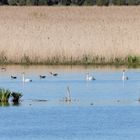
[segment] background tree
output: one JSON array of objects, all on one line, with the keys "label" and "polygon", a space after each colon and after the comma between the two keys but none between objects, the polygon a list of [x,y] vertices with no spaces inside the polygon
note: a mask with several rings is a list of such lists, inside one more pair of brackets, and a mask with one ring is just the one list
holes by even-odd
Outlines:
[{"label": "background tree", "polygon": [[102,5],[107,6],[109,5],[109,0],[97,0],[96,3],[98,6],[104,6]]},{"label": "background tree", "polygon": [[63,5],[69,6],[71,4],[71,0],[61,0],[61,2],[59,2]]},{"label": "background tree", "polygon": [[126,5],[126,1],[124,0],[113,0],[113,4],[116,5]]},{"label": "background tree", "polygon": [[18,0],[8,0],[8,4],[11,5],[18,5]]},{"label": "background tree", "polygon": [[26,5],[26,0],[19,0],[19,5],[21,6]]},{"label": "background tree", "polygon": [[38,0],[38,5],[47,5],[47,0]]},{"label": "background tree", "polygon": [[26,5],[38,5],[38,0],[26,0]]},{"label": "background tree", "polygon": [[[93,0],[85,0],[83,4],[86,5],[90,5],[88,6],[94,5],[97,3]],[[94,4],[94,2],[95,2],[95,3]],[[79,5],[79,4],[78,3],[78,5]]]}]

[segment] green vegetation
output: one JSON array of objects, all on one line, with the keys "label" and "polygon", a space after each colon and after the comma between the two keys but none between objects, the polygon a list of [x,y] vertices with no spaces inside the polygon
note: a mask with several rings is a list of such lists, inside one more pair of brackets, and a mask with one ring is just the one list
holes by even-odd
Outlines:
[{"label": "green vegetation", "polygon": [[17,92],[11,92],[11,91],[6,89],[0,88],[0,104],[3,105],[1,104],[6,103],[6,105],[9,101],[10,96],[12,96],[13,97],[12,102],[15,103],[19,103],[19,100],[22,96],[22,94]]},{"label": "green vegetation", "polygon": [[12,93],[8,90],[2,89],[0,89],[0,102],[8,102],[9,98],[11,94]]},{"label": "green vegetation", "polygon": [[95,65],[104,65],[108,64],[121,65],[140,65],[140,56],[136,56],[130,55],[126,57],[120,57],[108,58],[104,56],[100,56],[96,55],[97,56],[92,55],[84,54],[86,55],[74,57],[70,56],[72,57],[60,56],[48,57],[47,56],[45,60],[40,60],[39,58],[35,57],[35,59],[31,59],[30,56],[25,55],[20,59],[22,60],[14,61],[14,62],[10,60],[7,59],[7,56],[2,55],[1,57],[0,55],[0,65],[7,64],[13,64],[30,65],[39,65],[37,64],[46,65]]},{"label": "green vegetation", "polygon": [[22,95],[21,93],[14,92],[12,93],[11,94],[12,98],[13,97],[12,101],[17,104],[19,103],[19,99],[23,96]]},{"label": "green vegetation", "polygon": [[0,0],[0,4],[3,5],[7,4],[10,5],[21,5],[19,6],[26,5],[37,5],[35,6],[42,5],[51,5],[49,6],[54,5],[96,5],[101,6],[116,5],[138,5],[140,4],[140,0]]}]

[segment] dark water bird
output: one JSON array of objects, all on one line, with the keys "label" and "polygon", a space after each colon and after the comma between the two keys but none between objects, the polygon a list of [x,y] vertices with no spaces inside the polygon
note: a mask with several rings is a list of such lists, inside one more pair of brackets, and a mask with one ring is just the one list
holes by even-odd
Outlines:
[{"label": "dark water bird", "polygon": [[128,80],[128,78],[129,77],[125,76],[125,70],[123,70],[122,78],[123,82],[124,80]]},{"label": "dark water bird", "polygon": [[6,68],[4,67],[1,68],[2,71],[6,71]]},{"label": "dark water bird", "polygon": [[52,76],[58,76],[58,74],[57,73],[49,72]]},{"label": "dark water bird", "polygon": [[11,76],[11,79],[17,79],[17,77],[15,76]]},{"label": "dark water bird", "polygon": [[93,106],[95,104],[91,102],[90,105]]},{"label": "dark water bird", "polygon": [[39,75],[40,79],[45,79],[47,77],[44,75]]}]

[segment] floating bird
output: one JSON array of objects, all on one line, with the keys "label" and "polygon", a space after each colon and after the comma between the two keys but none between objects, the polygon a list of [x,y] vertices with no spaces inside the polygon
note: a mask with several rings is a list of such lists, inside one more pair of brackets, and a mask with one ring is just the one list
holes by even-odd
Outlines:
[{"label": "floating bird", "polygon": [[1,68],[2,71],[6,71],[6,68],[4,67]]},{"label": "floating bird", "polygon": [[45,79],[47,77],[44,75],[39,75],[40,79]]},{"label": "floating bird", "polygon": [[11,79],[17,79],[17,77],[15,76],[11,76]]},{"label": "floating bird", "polygon": [[128,80],[128,78],[129,77],[125,76],[125,70],[123,70],[122,78],[123,82],[124,80]]},{"label": "floating bird", "polygon": [[25,78],[25,73],[23,71],[22,76],[22,82],[32,82],[32,80],[31,79]]},{"label": "floating bird", "polygon": [[58,76],[58,74],[57,73],[49,72],[52,76]]},{"label": "floating bird", "polygon": [[87,82],[88,81],[96,80],[94,77],[89,75],[89,73],[87,73],[86,78]]},{"label": "floating bird", "polygon": [[65,101],[67,102],[71,102],[72,101],[71,96],[71,94],[69,86],[67,88],[67,97],[65,97]]}]

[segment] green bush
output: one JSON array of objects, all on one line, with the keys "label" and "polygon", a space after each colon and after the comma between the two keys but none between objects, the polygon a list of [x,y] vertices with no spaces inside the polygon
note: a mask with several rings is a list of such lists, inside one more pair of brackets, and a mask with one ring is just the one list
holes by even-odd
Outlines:
[{"label": "green bush", "polygon": [[128,63],[131,64],[139,64],[140,62],[140,57],[136,56],[128,56]]},{"label": "green bush", "polygon": [[19,5],[21,6],[26,5],[26,0],[19,0]]},{"label": "green bush", "polygon": [[11,5],[18,5],[19,1],[18,3],[18,0],[8,0],[8,4]]},{"label": "green bush", "polygon": [[2,89],[0,89],[0,102],[8,102],[9,98],[11,94],[12,93],[8,90]]},{"label": "green bush", "polygon": [[126,0],[113,0],[113,4],[116,5],[126,5]]},{"label": "green bush", "polygon": [[26,0],[26,5],[30,6],[31,5],[38,5],[38,0]]},{"label": "green bush", "polygon": [[47,5],[47,0],[38,0],[38,5]]}]

